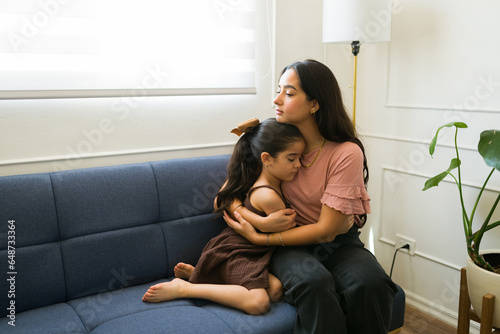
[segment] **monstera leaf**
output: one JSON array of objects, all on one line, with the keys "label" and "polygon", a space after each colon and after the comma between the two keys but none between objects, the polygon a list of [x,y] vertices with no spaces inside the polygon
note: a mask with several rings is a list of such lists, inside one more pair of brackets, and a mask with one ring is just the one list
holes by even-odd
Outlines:
[{"label": "monstera leaf", "polygon": [[426,181],[423,189],[422,190],[424,191],[430,188],[438,185],[447,175],[449,175],[452,170],[459,167],[461,163],[460,159],[454,158],[451,161],[449,168],[444,172],[441,173],[431,178]]},{"label": "monstera leaf", "polygon": [[446,124],[438,128],[429,146],[429,152],[431,156],[433,155],[435,150],[435,146],[436,146],[439,133],[442,129],[446,127],[450,127],[454,126],[457,128],[466,128],[468,127],[465,123],[461,122],[453,122]]},{"label": "monstera leaf", "polygon": [[478,151],[481,155],[488,166],[500,171],[500,130],[487,130],[482,132],[480,136],[480,140],[478,144]]}]

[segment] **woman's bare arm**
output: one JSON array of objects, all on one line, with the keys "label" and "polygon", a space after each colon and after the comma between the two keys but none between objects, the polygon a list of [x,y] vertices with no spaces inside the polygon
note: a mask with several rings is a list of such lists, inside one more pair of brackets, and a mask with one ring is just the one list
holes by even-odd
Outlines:
[{"label": "woman's bare arm", "polygon": [[235,213],[237,220],[232,219],[227,215],[225,215],[226,222],[236,231],[253,243],[257,245],[273,245],[273,241],[276,246],[284,245],[287,246],[294,246],[316,244],[333,241],[337,235],[346,233],[354,223],[352,216],[346,215],[323,204],[319,220],[317,223],[300,226],[289,230],[278,233],[274,233],[268,236],[268,234],[259,233],[239,213]]}]

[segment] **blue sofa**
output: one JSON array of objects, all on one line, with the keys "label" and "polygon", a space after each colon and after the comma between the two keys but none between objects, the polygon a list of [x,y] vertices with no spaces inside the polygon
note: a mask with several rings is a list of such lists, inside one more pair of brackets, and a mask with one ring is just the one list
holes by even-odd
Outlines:
[{"label": "blue sofa", "polygon": [[[120,333],[292,333],[296,315],[296,308],[284,302],[273,304],[269,312],[261,316],[253,316],[203,300],[187,299],[154,304],[142,302],[141,297],[152,284],[172,279],[174,265],[180,261],[195,264],[206,242],[221,231],[226,226],[224,221],[212,214],[213,198],[225,179],[228,156],[219,156],[192,158],[47,173],[0,177],[0,333]],[[395,297],[392,330],[403,326],[405,294],[401,289]]]}]

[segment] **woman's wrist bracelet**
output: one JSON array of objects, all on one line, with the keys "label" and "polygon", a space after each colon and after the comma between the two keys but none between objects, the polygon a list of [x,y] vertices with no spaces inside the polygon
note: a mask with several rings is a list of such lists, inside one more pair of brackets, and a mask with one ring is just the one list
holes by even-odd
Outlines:
[{"label": "woman's wrist bracelet", "polygon": [[[272,234],[273,242],[273,246],[276,246],[276,242],[275,235],[277,233],[267,233],[266,240],[266,246],[268,247],[270,246],[269,242],[269,238],[270,234]],[[278,233],[279,240],[281,244],[282,247],[285,247],[285,245],[282,239],[281,232]]]},{"label": "woman's wrist bracelet", "polygon": [[285,247],[283,246],[285,246],[282,239],[281,234],[281,232],[279,232],[279,237],[281,244],[281,246]]}]

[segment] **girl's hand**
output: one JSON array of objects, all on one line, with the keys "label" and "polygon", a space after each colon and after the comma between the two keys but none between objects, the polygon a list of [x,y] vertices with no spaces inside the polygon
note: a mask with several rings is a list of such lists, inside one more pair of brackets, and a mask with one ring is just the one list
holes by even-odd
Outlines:
[{"label": "girl's hand", "polygon": [[347,233],[354,224],[355,223],[355,219],[354,215],[349,215],[345,221],[344,222],[338,234],[343,234]]},{"label": "girl's hand", "polygon": [[279,232],[290,229],[296,226],[295,220],[296,216],[296,212],[292,209],[283,209],[272,213],[265,218],[266,223],[263,227],[262,232]]},{"label": "girl's hand", "polygon": [[234,215],[237,220],[232,219],[226,211],[224,211],[224,218],[227,224],[234,230],[242,236],[251,242],[257,245],[259,235],[260,235],[252,225],[247,221],[235,210]]}]

